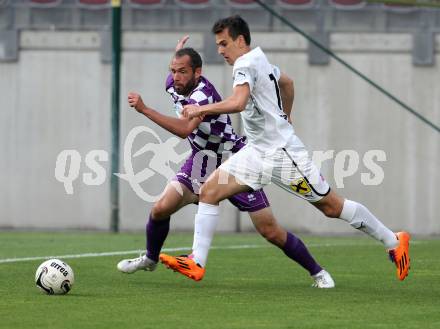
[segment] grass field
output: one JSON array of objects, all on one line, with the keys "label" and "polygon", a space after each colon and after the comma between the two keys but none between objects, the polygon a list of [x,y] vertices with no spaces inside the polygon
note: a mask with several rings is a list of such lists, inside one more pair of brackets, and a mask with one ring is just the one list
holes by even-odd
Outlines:
[{"label": "grass field", "polygon": [[[63,259],[74,268],[76,282],[71,292],[64,296],[45,296],[34,285],[35,268],[44,260],[15,261],[6,263],[4,259],[43,256],[128,251],[141,248],[144,244],[143,234],[50,233],[0,232],[0,328],[95,328],[284,328],[440,328],[440,263],[437,257],[440,250],[440,239],[414,239],[411,252],[412,268],[409,277],[402,283],[395,278],[395,270],[387,259],[381,245],[370,239],[362,237],[303,237],[315,256],[332,274],[337,288],[329,290],[311,288],[311,280],[306,271],[290,261],[280,250],[267,244],[263,239],[255,234],[229,235],[217,235],[214,241],[215,249],[211,250],[206,275],[203,281],[196,283],[161,266],[154,272],[140,272],[130,275],[120,273],[115,269],[119,259],[136,256],[136,254]],[[193,239],[190,234],[169,235],[165,248],[189,247]],[[247,244],[248,248],[239,247]]]}]

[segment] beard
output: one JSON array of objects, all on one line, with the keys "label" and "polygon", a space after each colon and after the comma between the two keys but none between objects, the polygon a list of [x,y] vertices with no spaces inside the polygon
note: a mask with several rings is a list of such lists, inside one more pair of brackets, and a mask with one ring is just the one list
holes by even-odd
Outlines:
[{"label": "beard", "polygon": [[186,96],[195,88],[197,82],[194,76],[186,85],[182,86],[175,86],[176,91],[180,94]]}]

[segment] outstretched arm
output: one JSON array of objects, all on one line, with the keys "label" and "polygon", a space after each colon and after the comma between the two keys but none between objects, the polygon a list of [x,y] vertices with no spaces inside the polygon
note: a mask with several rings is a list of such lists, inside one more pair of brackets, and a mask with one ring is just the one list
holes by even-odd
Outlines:
[{"label": "outstretched arm", "polygon": [[245,109],[250,93],[249,85],[245,82],[244,84],[235,86],[233,89],[233,94],[224,100],[220,102],[208,104],[203,106],[191,105],[185,105],[182,114],[188,118],[192,118],[206,115],[211,114],[222,114],[237,113],[242,111]]},{"label": "outstretched arm", "polygon": [[293,106],[294,96],[294,84],[293,80],[283,73],[282,72],[279,80],[280,81],[278,81],[280,89],[282,102],[283,106],[283,110],[284,112],[287,116],[289,123],[291,123],[291,117],[290,117]]},{"label": "outstretched arm", "polygon": [[128,95],[128,102],[131,107],[135,108],[137,112],[141,113],[160,126],[178,137],[185,138],[190,135],[193,130],[199,125],[202,120],[202,117],[193,118],[191,119],[183,117],[177,118],[169,116],[164,115],[145,105],[140,95],[136,93],[130,92]]},{"label": "outstretched arm", "polygon": [[[145,105],[140,95],[136,93],[130,92],[128,95],[128,102],[130,106],[136,109],[140,113],[144,115],[154,122],[160,126],[173,134],[178,136],[182,138],[186,138],[201,122],[203,118],[202,116],[190,119],[183,117],[177,118],[169,116],[164,115]],[[183,48],[189,37],[188,35],[184,35],[177,43],[175,49],[176,52]]]}]

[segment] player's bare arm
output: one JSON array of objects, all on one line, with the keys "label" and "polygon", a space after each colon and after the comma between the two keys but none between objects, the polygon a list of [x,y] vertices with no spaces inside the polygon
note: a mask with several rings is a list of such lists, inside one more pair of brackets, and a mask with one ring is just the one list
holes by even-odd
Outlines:
[{"label": "player's bare arm", "polygon": [[294,95],[294,84],[293,80],[283,73],[282,72],[280,78],[278,82],[279,84],[284,113],[286,114],[288,119],[289,123],[291,123],[291,112],[293,107]]},{"label": "player's bare arm", "polygon": [[171,133],[175,135],[184,139],[199,125],[202,120],[202,117],[191,118],[191,119],[183,117],[177,118],[169,116],[164,115],[145,105],[140,95],[136,93],[130,92],[128,95],[128,102],[130,106],[136,109],[136,111],[144,115],[157,124]]},{"label": "player's bare arm", "polygon": [[249,85],[247,83],[235,86],[233,89],[233,94],[229,97],[222,101],[217,103],[208,104],[203,106],[191,105],[185,105],[182,112],[183,116],[189,118],[193,118],[210,114],[222,114],[237,113],[242,111],[245,109],[250,93]]},{"label": "player's bare arm", "polygon": [[175,50],[176,52],[184,47],[185,44],[189,38],[189,35],[185,35],[180,39],[179,39],[176,45]]}]

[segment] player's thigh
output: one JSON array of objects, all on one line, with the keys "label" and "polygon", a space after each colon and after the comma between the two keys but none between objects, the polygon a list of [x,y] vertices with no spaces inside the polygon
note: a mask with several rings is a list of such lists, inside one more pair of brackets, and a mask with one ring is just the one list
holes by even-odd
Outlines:
[{"label": "player's thigh", "polygon": [[267,207],[253,212],[248,212],[253,224],[257,230],[260,233],[266,229],[274,228],[278,225],[277,224],[276,220],[272,212],[270,207]]},{"label": "player's thigh", "polygon": [[153,218],[157,219],[161,219],[166,218],[176,212],[183,207],[189,204],[194,203],[198,201],[198,197],[183,184],[177,181],[171,181],[166,187],[161,197],[155,204],[152,211],[153,213]]},{"label": "player's thigh", "polygon": [[217,204],[221,201],[225,199],[238,193],[250,191],[252,189],[235,177],[226,172],[220,168],[217,168],[209,177],[203,185],[201,189],[199,198],[201,202],[213,204]]}]

